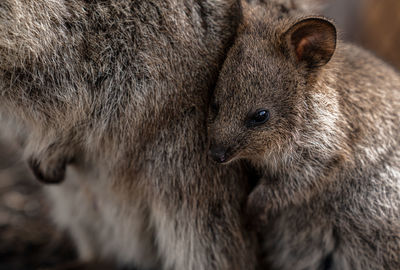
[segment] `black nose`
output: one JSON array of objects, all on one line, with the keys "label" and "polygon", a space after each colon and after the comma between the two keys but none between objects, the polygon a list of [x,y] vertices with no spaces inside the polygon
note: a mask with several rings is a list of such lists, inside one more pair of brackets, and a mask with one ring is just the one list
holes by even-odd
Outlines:
[{"label": "black nose", "polygon": [[227,160],[227,156],[226,155],[227,149],[224,147],[217,145],[212,145],[209,152],[210,156],[217,162],[219,163],[223,163]]}]

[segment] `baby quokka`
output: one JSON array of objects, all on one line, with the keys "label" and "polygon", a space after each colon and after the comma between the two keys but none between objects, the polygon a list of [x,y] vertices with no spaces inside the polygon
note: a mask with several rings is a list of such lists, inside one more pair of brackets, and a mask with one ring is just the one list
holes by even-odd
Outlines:
[{"label": "baby quokka", "polygon": [[400,269],[400,77],[393,69],[360,48],[337,41],[337,32],[332,22],[321,17],[305,17],[295,14],[282,12],[279,17],[273,15],[272,9],[256,7],[245,10],[243,20],[234,43],[223,66],[210,107],[208,129],[210,144],[210,153],[217,162],[227,163],[240,159],[248,160],[261,173],[261,180],[249,196],[247,209],[258,221],[257,227],[262,241],[262,268],[275,269]]}]

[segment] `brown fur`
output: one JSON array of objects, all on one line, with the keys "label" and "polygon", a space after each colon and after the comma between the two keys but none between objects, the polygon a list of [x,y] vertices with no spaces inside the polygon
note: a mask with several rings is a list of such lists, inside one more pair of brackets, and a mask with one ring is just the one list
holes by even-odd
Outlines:
[{"label": "brown fur", "polygon": [[142,269],[252,269],[255,263],[254,248],[242,222],[242,207],[246,200],[247,182],[241,166],[218,167],[208,158],[206,148],[206,116],[209,91],[216,81],[216,75],[235,31],[240,13],[238,0],[180,1],[132,1],[122,0],[88,1],[2,0],[0,5],[0,104],[3,115],[16,119],[24,138],[25,153],[36,176],[45,182],[65,182],[47,189],[53,205],[53,215],[58,225],[71,232],[83,260],[105,259],[114,261],[121,265],[136,266]]},{"label": "brown fur", "polygon": [[386,0],[384,1],[363,1],[363,6],[360,13],[360,36],[358,41],[367,48],[372,50],[385,59],[399,70],[400,70],[400,53],[398,49],[400,46],[400,18],[396,15],[400,13],[400,2],[395,0]]},{"label": "brown fur", "polygon": [[[336,47],[336,28],[324,18],[304,17],[292,13],[276,17],[271,11],[273,7],[263,9],[257,5],[244,8],[244,18],[233,46],[229,52],[220,74],[210,110],[208,130],[211,144],[210,154],[218,161],[231,164],[243,159],[250,161],[260,172],[262,176],[259,184],[250,195],[247,208],[253,217],[258,219],[257,226],[261,236],[263,266],[273,269],[400,269],[400,75],[384,63],[357,47],[339,42]],[[269,111],[269,119],[253,115],[261,109]],[[256,120],[268,119],[265,123],[256,125]]]}]

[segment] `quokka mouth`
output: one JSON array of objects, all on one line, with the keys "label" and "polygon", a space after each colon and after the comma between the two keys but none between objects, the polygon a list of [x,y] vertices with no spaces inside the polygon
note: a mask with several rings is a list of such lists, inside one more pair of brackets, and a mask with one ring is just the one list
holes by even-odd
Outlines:
[{"label": "quokka mouth", "polygon": [[232,148],[225,149],[217,146],[218,147],[211,147],[209,153],[209,154],[215,162],[219,163],[220,164],[227,164],[231,162],[235,159],[236,155],[232,150]]},{"label": "quokka mouth", "polygon": [[230,157],[227,157],[221,160],[216,160],[214,159],[217,163],[222,164],[226,164],[230,163],[230,161],[234,158]]}]

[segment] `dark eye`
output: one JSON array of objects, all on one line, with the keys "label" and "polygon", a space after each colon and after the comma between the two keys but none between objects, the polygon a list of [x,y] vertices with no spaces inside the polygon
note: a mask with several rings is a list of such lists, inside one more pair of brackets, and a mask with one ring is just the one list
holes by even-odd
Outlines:
[{"label": "dark eye", "polygon": [[250,117],[247,121],[247,126],[249,127],[253,127],[258,126],[263,124],[269,120],[270,114],[268,110],[263,109],[259,109],[252,115]]}]

